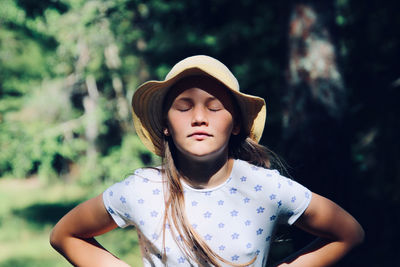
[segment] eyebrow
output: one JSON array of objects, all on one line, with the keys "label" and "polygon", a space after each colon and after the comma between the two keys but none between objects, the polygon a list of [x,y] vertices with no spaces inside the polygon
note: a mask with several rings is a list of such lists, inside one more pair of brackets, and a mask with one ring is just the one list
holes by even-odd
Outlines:
[{"label": "eyebrow", "polygon": [[[194,98],[188,97],[180,97],[182,98],[177,98],[173,101],[176,102],[174,101],[179,101],[194,102],[193,99]],[[219,99],[213,96],[212,97],[208,97],[206,100],[206,102],[215,101],[213,100],[217,100],[221,101]]]}]

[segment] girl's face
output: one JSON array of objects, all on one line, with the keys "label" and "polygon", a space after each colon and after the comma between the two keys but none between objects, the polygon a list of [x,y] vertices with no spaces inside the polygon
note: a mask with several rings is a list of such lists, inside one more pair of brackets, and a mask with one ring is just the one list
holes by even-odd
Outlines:
[{"label": "girl's face", "polygon": [[221,155],[228,155],[228,145],[231,134],[239,134],[239,127],[235,126],[233,119],[234,109],[232,99],[226,88],[221,84],[210,78],[202,77],[189,77],[175,85],[169,99],[170,106],[167,116],[167,128],[164,133],[171,136],[176,147],[182,156],[187,158],[204,159],[210,158]]}]

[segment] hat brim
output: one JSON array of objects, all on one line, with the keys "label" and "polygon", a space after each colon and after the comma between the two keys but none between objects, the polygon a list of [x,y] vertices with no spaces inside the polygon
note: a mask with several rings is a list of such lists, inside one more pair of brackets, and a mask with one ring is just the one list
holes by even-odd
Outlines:
[{"label": "hat brim", "polygon": [[139,137],[145,146],[152,152],[159,156],[162,156],[163,150],[164,129],[166,116],[163,112],[163,107],[164,99],[172,85],[181,79],[185,77],[197,75],[207,75],[223,83],[230,91],[236,100],[242,114],[241,121],[241,129],[249,137],[258,142],[261,138],[265,123],[266,115],[266,107],[264,99],[254,96],[245,94],[232,88],[206,71],[196,67],[187,69],[170,78],[163,81],[149,81],[141,85],[135,92],[132,98],[132,111],[135,129]]}]

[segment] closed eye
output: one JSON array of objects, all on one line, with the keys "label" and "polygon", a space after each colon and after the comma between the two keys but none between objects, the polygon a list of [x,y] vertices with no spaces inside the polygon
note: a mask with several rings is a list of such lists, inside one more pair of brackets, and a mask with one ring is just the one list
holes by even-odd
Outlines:
[{"label": "closed eye", "polygon": [[182,98],[180,99],[176,99],[173,103],[171,107],[172,108],[181,112],[185,112],[190,110],[193,106],[194,105],[192,100],[190,99]]},{"label": "closed eye", "polygon": [[178,111],[183,112],[189,111],[191,108],[177,108]]},{"label": "closed eye", "polygon": [[215,111],[214,112],[224,109],[224,107],[221,102],[215,99],[214,99],[207,104],[207,108],[211,111]]}]

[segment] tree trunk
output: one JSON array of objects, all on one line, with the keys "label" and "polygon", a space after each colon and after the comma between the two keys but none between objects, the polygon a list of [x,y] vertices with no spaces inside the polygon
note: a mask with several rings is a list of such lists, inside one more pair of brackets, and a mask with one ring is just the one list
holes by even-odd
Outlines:
[{"label": "tree trunk", "polygon": [[[341,204],[346,202],[347,196],[351,189],[351,160],[349,135],[345,120],[346,106],[346,91],[335,58],[335,47],[330,36],[329,21],[332,21],[332,12],[318,12],[322,9],[326,11],[330,7],[324,6],[330,1],[323,1],[317,6],[306,4],[294,4],[292,11],[289,26],[289,58],[287,74],[287,89],[284,100],[283,123],[283,136],[284,156],[290,166],[290,171],[295,179],[317,193],[325,196]],[[300,241],[296,246],[304,246],[304,241]],[[298,234],[295,240],[303,239]]]}]

